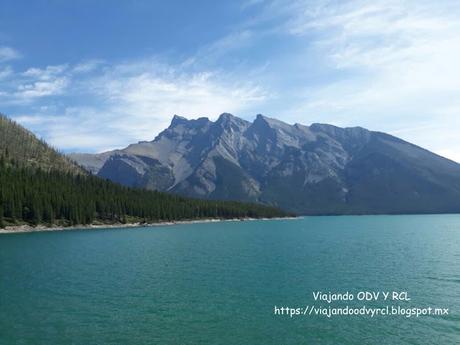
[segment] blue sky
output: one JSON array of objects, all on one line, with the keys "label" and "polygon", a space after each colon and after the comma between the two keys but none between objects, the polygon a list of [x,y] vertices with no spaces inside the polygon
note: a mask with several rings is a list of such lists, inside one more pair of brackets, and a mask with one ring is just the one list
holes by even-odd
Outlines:
[{"label": "blue sky", "polygon": [[95,152],[122,147],[141,140],[150,140],[169,124],[174,113],[190,118],[205,116],[215,119],[220,113],[227,112],[251,120],[259,113],[293,123],[323,122],[344,126],[360,126],[393,134],[460,162],[460,8],[455,1],[404,1],[382,0],[369,1],[279,0],[209,1],[14,1],[2,0],[0,6],[0,111],[12,117],[63,151]]}]

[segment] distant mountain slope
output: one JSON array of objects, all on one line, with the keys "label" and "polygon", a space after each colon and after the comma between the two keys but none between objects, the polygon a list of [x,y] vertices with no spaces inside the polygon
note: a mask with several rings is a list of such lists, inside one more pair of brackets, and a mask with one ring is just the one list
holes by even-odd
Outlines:
[{"label": "distant mountain slope", "polygon": [[197,200],[161,192],[156,192],[126,187],[98,177],[82,172],[79,167],[19,125],[1,115],[0,125],[0,226],[22,224],[44,224],[65,226],[78,224],[152,222],[210,218],[253,218],[286,216],[286,213],[274,208],[256,204],[227,201],[219,201]]},{"label": "distant mountain slope", "polygon": [[205,118],[190,120],[175,115],[170,126],[151,141],[131,145],[124,149],[96,155],[75,155],[71,157],[83,166],[87,166],[98,175],[126,185],[173,192],[195,197],[215,199],[234,199],[260,202],[302,214],[355,214],[460,212],[460,165],[414,145],[384,133],[370,131],[360,127],[341,128],[326,124],[292,125],[260,115],[252,123],[228,114],[222,114],[215,123]]},{"label": "distant mountain slope", "polygon": [[86,173],[83,169],[48,145],[45,141],[39,140],[36,136],[26,129],[0,113],[0,156],[8,156],[13,158],[18,165],[30,167],[38,167],[45,170],[54,169],[65,172],[80,173]]}]

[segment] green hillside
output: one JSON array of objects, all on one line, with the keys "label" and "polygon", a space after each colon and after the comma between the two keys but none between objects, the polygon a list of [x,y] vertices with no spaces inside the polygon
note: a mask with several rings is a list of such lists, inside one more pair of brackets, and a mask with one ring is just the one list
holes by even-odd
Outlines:
[{"label": "green hillside", "polygon": [[16,166],[22,166],[39,168],[43,170],[49,170],[53,169],[65,172],[78,173],[85,173],[82,169],[70,160],[50,146],[44,141],[39,139],[32,133],[4,115],[0,113],[0,156],[14,159]]}]

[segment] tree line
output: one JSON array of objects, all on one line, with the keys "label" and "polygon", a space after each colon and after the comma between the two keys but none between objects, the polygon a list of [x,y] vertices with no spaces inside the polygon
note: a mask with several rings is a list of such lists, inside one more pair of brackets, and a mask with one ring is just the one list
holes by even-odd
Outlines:
[{"label": "tree line", "polygon": [[256,218],[285,216],[286,214],[278,209],[258,204],[227,201],[221,201],[193,199],[166,193],[126,187],[92,175],[76,174],[70,171],[61,171],[53,169],[44,169],[26,166],[18,163],[13,159],[2,155],[0,159],[0,226],[26,223],[31,225],[46,224],[53,225],[57,224],[66,226],[70,225],[89,224],[97,222],[109,223],[151,222],[213,218],[239,218],[252,217]]}]

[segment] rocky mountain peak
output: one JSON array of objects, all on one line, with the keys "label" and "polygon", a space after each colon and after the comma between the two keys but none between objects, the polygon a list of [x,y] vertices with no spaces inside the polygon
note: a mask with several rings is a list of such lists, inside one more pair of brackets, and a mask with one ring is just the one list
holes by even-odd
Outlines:
[{"label": "rocky mountain peak", "polygon": [[261,114],[257,114],[256,118],[253,123],[254,126],[269,126],[269,118]]},{"label": "rocky mountain peak", "polygon": [[255,121],[254,120],[253,125],[257,127],[268,128],[278,131],[291,132],[295,130],[295,126],[293,126],[287,123],[277,119],[268,117],[261,114],[257,114]]},{"label": "rocky mountain peak", "polygon": [[215,123],[220,126],[229,127],[229,126],[234,129],[240,129],[240,130],[244,129],[250,125],[250,123],[249,122],[244,120],[229,113],[224,113],[219,116],[219,117]]},{"label": "rocky mountain peak", "polygon": [[226,121],[230,121],[238,119],[240,119],[229,113],[222,113],[219,117],[217,121],[217,122]]},{"label": "rocky mountain peak", "polygon": [[299,147],[300,144],[306,140],[311,141],[314,137],[310,132],[307,126],[291,125],[277,119],[271,118],[258,114],[255,120],[247,132],[248,136],[258,141],[267,143],[267,141],[274,145],[279,147],[286,146],[290,146]]},{"label": "rocky mountain peak", "polygon": [[212,123],[207,117],[200,117],[196,119],[192,119],[190,120],[184,117],[175,114],[169,127],[161,132],[152,142],[158,141],[165,137],[173,139],[183,138],[184,136],[189,137],[196,135],[196,134],[207,130]]},{"label": "rocky mountain peak", "polygon": [[170,125],[169,128],[173,128],[179,125],[187,124],[190,121],[184,117],[178,115],[174,115],[173,117]]}]

